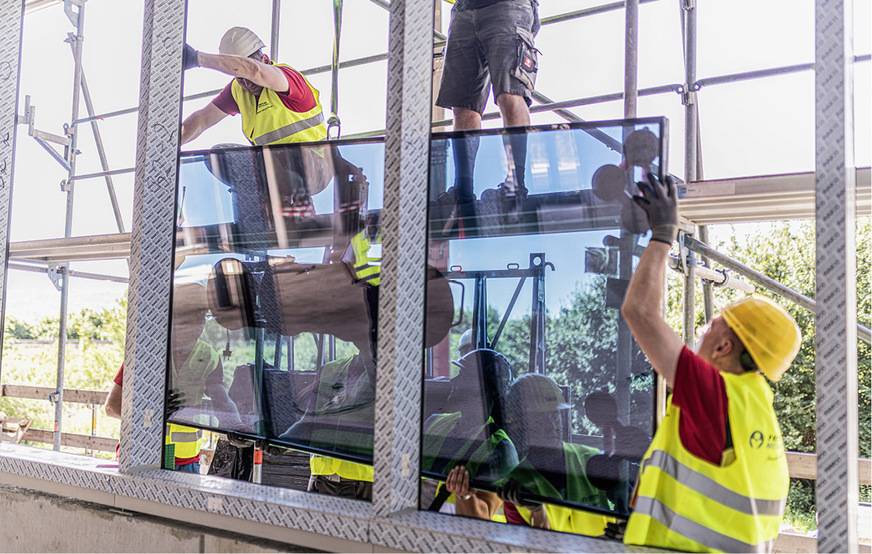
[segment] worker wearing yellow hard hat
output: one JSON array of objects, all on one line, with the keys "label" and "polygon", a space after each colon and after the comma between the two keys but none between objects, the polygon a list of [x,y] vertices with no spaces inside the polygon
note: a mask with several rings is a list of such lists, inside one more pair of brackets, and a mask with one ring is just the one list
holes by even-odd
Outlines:
[{"label": "worker wearing yellow hard hat", "polygon": [[711,321],[693,351],[685,347],[680,337],[668,326],[661,312],[667,256],[678,230],[678,201],[674,184],[668,176],[663,182],[649,174],[647,183],[638,183],[642,194],[634,198],[647,215],[652,235],[628,288],[621,311],[639,345],[656,371],[673,387],[666,414],[646,454],[633,500],[633,511],[625,530],[611,530],[627,543],[690,551],[772,551],[788,493],[788,470],[779,426],[772,406],[773,394],[763,375],[776,382],[789,367],[799,349],[801,337],[795,321],[781,306],[766,298],[754,296],[732,303]]}]

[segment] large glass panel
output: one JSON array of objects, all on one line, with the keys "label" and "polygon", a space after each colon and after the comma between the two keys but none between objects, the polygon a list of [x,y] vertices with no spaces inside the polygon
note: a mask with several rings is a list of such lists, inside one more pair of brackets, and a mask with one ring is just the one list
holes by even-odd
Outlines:
[{"label": "large glass panel", "polygon": [[619,315],[619,307],[638,258],[647,244],[647,217],[629,198],[648,171],[665,176],[666,121],[662,118],[539,127],[521,130],[436,134],[432,142],[428,252],[430,265],[440,270],[454,285],[454,321],[448,336],[426,351],[422,453],[422,509],[468,515],[444,485],[454,467],[466,466],[473,488],[483,491],[489,510],[475,514],[486,519],[529,517],[531,512],[501,504],[495,493],[514,487],[519,501],[545,503],[552,529],[594,535],[602,534],[607,514],[627,514],[630,491],[654,429],[655,376]]},{"label": "large glass panel", "polygon": [[171,423],[235,432],[240,436],[371,464],[375,369],[375,349],[381,240],[379,218],[383,197],[384,144],[374,141],[255,148],[219,148],[182,156],[180,165],[170,361],[168,365],[168,388],[182,394],[180,409],[171,415]]}]

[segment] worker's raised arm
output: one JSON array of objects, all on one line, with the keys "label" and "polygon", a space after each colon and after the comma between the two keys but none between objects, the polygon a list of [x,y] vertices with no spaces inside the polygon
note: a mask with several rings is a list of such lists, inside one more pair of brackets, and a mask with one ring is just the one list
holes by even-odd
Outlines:
[{"label": "worker's raised arm", "polygon": [[104,405],[104,409],[107,416],[118,419],[121,419],[122,395],[122,387],[113,382],[113,384],[106,401]]},{"label": "worker's raised arm", "polygon": [[196,66],[213,69],[240,79],[246,79],[259,86],[265,87],[279,93],[286,93],[289,89],[288,81],[283,72],[277,67],[263,61],[269,61],[267,57],[263,56],[262,60],[256,60],[252,57],[246,57],[228,54],[213,54],[202,52],[198,52],[186,45],[185,69]]},{"label": "worker's raised arm", "polygon": [[639,183],[643,195],[634,199],[646,212],[652,229],[652,237],[634,273],[628,288],[621,311],[634,337],[656,371],[672,386],[674,381],[678,359],[684,345],[680,337],[665,321],[662,309],[666,264],[671,245],[676,236],[678,224],[677,195],[672,179],[668,176],[664,185],[653,174],[649,174],[649,184]]},{"label": "worker's raised arm", "polygon": [[211,102],[203,108],[194,112],[187,118],[183,122],[181,128],[181,144],[185,144],[196,138],[206,130],[221,121],[227,114]]}]

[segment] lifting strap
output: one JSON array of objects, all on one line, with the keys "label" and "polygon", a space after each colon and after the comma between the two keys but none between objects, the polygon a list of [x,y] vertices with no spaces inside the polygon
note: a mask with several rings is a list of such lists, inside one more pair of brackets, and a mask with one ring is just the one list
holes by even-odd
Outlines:
[{"label": "lifting strap", "polygon": [[[343,0],[333,0],[334,22],[334,39],[332,65],[330,115],[327,121],[328,132],[328,139],[338,139],[341,134],[341,122],[338,116],[338,81],[339,59],[339,51],[341,32],[342,10]],[[331,136],[331,129],[336,128],[336,136]]]}]

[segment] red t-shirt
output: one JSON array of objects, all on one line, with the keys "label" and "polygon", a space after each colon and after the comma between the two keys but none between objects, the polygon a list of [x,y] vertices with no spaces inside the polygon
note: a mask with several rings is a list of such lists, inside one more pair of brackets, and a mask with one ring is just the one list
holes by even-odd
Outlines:
[{"label": "red t-shirt", "polygon": [[[314,108],[317,104],[313,93],[300,73],[288,67],[276,66],[285,74],[289,88],[286,93],[275,92],[287,109],[296,112],[306,112]],[[232,81],[211,101],[214,105],[228,115],[235,115],[239,113],[238,106],[231,92]]]},{"label": "red t-shirt", "polygon": [[[183,465],[187,465],[199,462],[200,458],[199,453],[197,456],[190,458],[183,458],[175,457],[175,465],[179,466]],[[113,381],[114,383],[121,387],[123,382],[123,370],[124,366],[122,362],[121,366]]]},{"label": "red t-shirt", "polygon": [[716,368],[699,357],[684,346],[678,361],[672,399],[673,404],[680,409],[679,434],[682,445],[692,454],[719,466],[725,445],[728,401],[724,379]]}]

